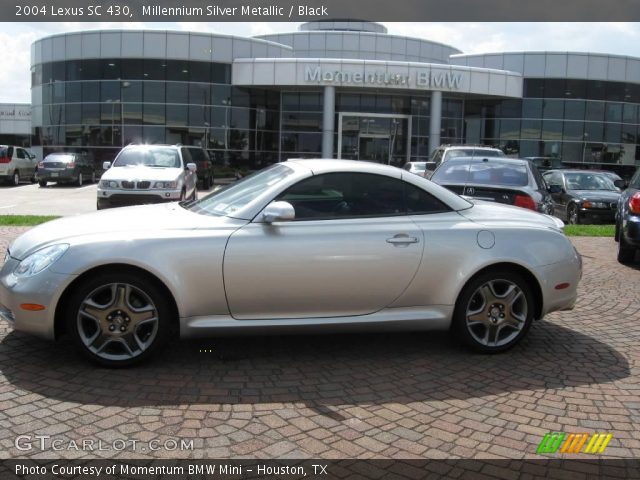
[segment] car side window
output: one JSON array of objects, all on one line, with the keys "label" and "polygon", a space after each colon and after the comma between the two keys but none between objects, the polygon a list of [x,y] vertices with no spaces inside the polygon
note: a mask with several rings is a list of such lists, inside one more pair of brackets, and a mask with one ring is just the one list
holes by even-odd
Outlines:
[{"label": "car side window", "polygon": [[562,175],[556,172],[552,172],[544,176],[544,178],[550,186],[551,185],[563,187]]},{"label": "car side window", "polygon": [[406,182],[404,182],[404,193],[405,205],[407,213],[411,215],[417,215],[439,213],[447,212],[451,210],[448,206],[429,193],[424,190]]},{"label": "car side window", "polygon": [[640,189],[640,168],[639,168],[634,175],[631,180],[629,184],[630,187],[636,189]]},{"label": "car side window", "polygon": [[360,173],[330,173],[307,178],[294,185],[278,196],[277,200],[288,202],[295,208],[295,220],[311,220],[391,216],[407,214],[404,205],[404,182],[398,179],[381,175]]},{"label": "car side window", "polygon": [[23,149],[17,149],[17,158],[21,159],[25,159],[26,158]]}]

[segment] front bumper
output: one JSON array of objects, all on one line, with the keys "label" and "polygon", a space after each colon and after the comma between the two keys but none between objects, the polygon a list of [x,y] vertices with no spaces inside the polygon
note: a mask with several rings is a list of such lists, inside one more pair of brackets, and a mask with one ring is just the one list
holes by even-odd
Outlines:
[{"label": "front bumper", "polygon": [[97,193],[97,199],[99,208],[104,208],[136,205],[151,204],[176,201],[180,200],[182,190],[178,189],[174,190],[154,189],[135,190],[113,189],[106,189],[98,188]]},{"label": "front bumper", "polygon": [[599,223],[615,223],[616,209],[600,209],[588,208],[581,207],[579,211],[580,213],[580,217],[584,222]]},{"label": "front bumper", "polygon": [[[62,293],[75,277],[71,275],[55,273],[47,269],[31,277],[23,278],[17,278],[12,273],[19,261],[9,257],[0,272],[0,318],[8,322],[13,329],[32,334],[47,339],[55,339],[55,308]],[[32,303],[44,305],[46,309],[39,311],[26,311],[19,306],[25,303]]]}]

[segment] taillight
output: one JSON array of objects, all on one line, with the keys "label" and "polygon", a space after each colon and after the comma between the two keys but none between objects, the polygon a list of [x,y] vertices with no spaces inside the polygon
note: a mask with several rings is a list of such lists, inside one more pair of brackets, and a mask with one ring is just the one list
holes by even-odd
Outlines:
[{"label": "taillight", "polygon": [[530,196],[524,195],[515,195],[514,205],[519,207],[526,208],[533,210],[536,210],[536,205],[534,201]]},{"label": "taillight", "polygon": [[640,214],[640,192],[636,192],[629,200],[629,209],[630,213],[636,214]]},{"label": "taillight", "polygon": [[204,167],[202,168],[207,169],[209,168],[209,161],[204,161]]},{"label": "taillight", "polygon": [[67,164],[67,168],[75,168],[75,162],[70,162]]},{"label": "taillight", "polygon": [[4,164],[12,162],[10,161],[12,160],[8,157],[0,157],[0,164]]}]

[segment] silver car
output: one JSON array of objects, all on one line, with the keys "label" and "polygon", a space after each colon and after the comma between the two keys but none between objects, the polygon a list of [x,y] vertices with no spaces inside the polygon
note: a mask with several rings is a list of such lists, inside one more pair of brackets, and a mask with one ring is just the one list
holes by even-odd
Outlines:
[{"label": "silver car", "polygon": [[319,331],[388,329],[401,330],[451,329],[466,345],[483,352],[499,352],[516,345],[526,334],[533,320],[553,311],[573,308],[581,272],[581,259],[562,231],[563,223],[553,217],[511,206],[469,201],[425,179],[394,167],[366,162],[329,160],[295,160],[276,164],[217,191],[192,204],[175,203],[124,208],[56,220],[29,230],[12,244],[0,275],[0,313],[15,329],[53,340],[67,332],[86,356],[106,366],[125,366],[149,357],[178,332],[182,338],[245,332]]},{"label": "silver car", "polygon": [[193,200],[197,199],[197,187],[196,164],[188,162],[191,157],[184,146],[174,145],[129,145],[120,151],[112,164],[104,161],[103,167],[106,171],[102,175],[97,191],[97,210],[112,207],[166,202],[181,201],[187,199]]}]

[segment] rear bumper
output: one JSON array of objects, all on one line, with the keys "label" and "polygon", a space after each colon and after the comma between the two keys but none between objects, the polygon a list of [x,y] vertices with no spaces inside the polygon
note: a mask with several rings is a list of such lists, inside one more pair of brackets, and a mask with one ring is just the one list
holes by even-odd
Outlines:
[{"label": "rear bumper", "polygon": [[38,169],[38,180],[43,181],[50,181],[54,182],[61,181],[76,181],[78,178],[78,172],[71,170],[60,170],[58,171],[54,170]]},{"label": "rear bumper", "polygon": [[640,248],[640,215],[630,215],[626,218],[623,218],[622,226],[622,230],[621,232],[624,237],[625,241],[629,244],[636,247],[636,248]]}]

